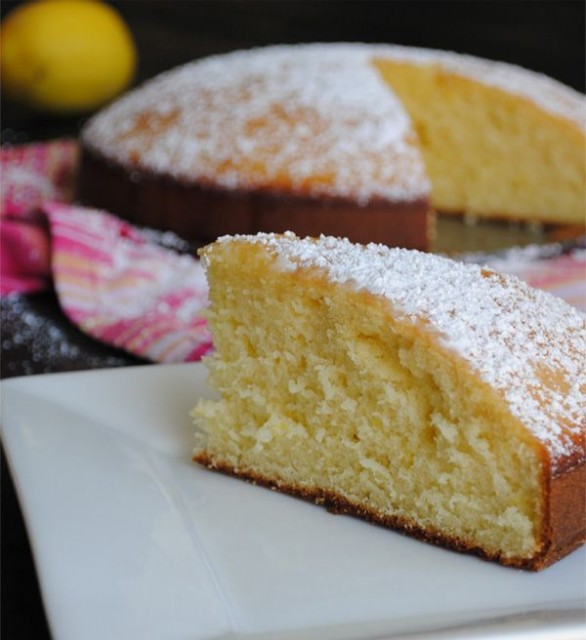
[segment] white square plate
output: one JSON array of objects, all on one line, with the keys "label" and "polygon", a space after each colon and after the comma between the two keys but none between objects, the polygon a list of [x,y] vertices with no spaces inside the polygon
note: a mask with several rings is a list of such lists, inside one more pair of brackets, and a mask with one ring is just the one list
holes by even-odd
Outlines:
[{"label": "white square plate", "polygon": [[353,518],[333,515],[314,505],[202,469],[190,461],[193,427],[188,413],[198,397],[209,394],[202,365],[148,366],[11,379],[1,383],[3,438],[28,528],[51,630],[57,640],[120,639],[304,638],[469,637],[583,638],[585,633],[586,563],[584,547],[542,573],[522,572],[443,550]]}]

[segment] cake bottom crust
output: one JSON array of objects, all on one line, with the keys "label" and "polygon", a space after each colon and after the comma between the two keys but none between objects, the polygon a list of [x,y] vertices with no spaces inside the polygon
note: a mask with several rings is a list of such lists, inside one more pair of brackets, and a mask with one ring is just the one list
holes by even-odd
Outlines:
[{"label": "cake bottom crust", "polygon": [[535,571],[542,570],[577,547],[578,543],[558,554],[548,554],[547,549],[538,551],[530,558],[510,557],[501,554],[493,553],[455,537],[447,536],[437,531],[422,527],[416,523],[400,517],[380,513],[363,505],[355,504],[340,494],[318,488],[301,487],[274,479],[268,478],[249,470],[237,469],[222,461],[216,460],[204,451],[194,454],[193,460],[201,465],[224,474],[242,479],[253,484],[276,490],[308,501],[324,507],[332,513],[353,516],[423,541],[451,550],[472,555],[510,567]]},{"label": "cake bottom crust", "polygon": [[254,234],[258,232],[276,232],[293,231],[300,236],[318,236],[324,234],[348,238],[358,243],[374,242],[424,251],[430,249],[433,238],[434,218],[427,198],[398,201],[376,200],[363,205],[349,198],[298,196],[265,190],[250,191],[225,189],[197,182],[190,183],[154,173],[117,164],[86,148],[82,148],[77,187],[77,198],[83,204],[104,209],[122,217],[137,225],[175,232],[184,239],[199,244],[206,243],[226,234]]}]

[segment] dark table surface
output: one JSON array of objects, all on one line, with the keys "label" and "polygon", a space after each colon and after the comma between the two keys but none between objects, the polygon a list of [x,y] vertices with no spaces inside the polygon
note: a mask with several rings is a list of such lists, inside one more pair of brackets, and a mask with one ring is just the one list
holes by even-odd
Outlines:
[{"label": "dark table surface", "polygon": [[[257,1],[235,0],[206,2],[131,0],[113,3],[125,17],[133,33],[140,54],[136,83],[174,66],[205,55],[254,46],[282,43],[343,41],[384,42],[452,50],[515,63],[549,75],[584,92],[585,66],[584,3],[580,1],[494,1],[456,2],[392,1],[364,2]],[[138,359],[100,344],[77,331],[63,317],[53,292],[3,298],[1,312],[2,345],[1,378],[65,371],[125,366],[142,362]],[[4,454],[2,458],[2,630],[4,639],[50,638],[25,528]],[[2,144],[10,144],[77,135],[85,119],[81,116],[60,118],[40,115],[8,102],[2,97]],[[1,4],[2,17],[18,2],[6,1]]]}]

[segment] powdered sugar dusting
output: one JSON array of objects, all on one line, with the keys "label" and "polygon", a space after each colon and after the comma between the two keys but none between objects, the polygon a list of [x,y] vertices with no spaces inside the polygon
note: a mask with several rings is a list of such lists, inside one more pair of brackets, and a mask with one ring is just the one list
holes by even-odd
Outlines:
[{"label": "powdered sugar dusting", "polygon": [[218,242],[228,242],[234,239],[264,244],[276,255],[279,268],[321,268],[332,282],[349,284],[388,299],[395,311],[411,321],[428,326],[439,335],[443,346],[456,352],[490,385],[504,397],[512,412],[549,450],[554,467],[575,449],[574,440],[584,437],[586,406],[586,315],[550,294],[530,287],[516,277],[499,274],[476,265],[456,262],[447,258],[406,249],[395,249],[375,244],[364,246],[352,244],[348,240],[323,236],[319,239],[298,239],[292,232],[283,235],[225,236]]},{"label": "powdered sugar dusting", "polygon": [[266,189],[310,195],[350,196],[364,203],[374,198],[397,200],[411,199],[428,195],[429,185],[408,117],[398,99],[390,92],[368,60],[368,48],[317,46],[272,47],[212,57],[183,66],[158,77],[132,92],[92,119],[82,135],[85,143],[107,157],[132,167],[149,169],[181,179],[195,179],[229,188]]},{"label": "powdered sugar dusting", "polygon": [[525,98],[542,109],[585,129],[585,103],[583,95],[548,77],[517,66],[444,51],[395,46],[339,43],[269,47],[209,57],[166,72],[130,93],[94,117],[83,131],[83,141],[104,156],[133,169],[146,169],[181,180],[195,181],[231,189],[264,189],[311,196],[327,195],[357,198],[362,204],[376,198],[399,201],[428,195],[430,187],[408,118],[397,98],[379,76],[372,63],[375,58],[389,58],[424,65],[432,65]]}]

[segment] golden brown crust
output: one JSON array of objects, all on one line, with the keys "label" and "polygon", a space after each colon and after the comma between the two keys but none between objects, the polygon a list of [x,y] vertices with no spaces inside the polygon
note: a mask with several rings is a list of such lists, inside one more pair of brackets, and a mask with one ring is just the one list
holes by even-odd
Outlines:
[{"label": "golden brown crust", "polygon": [[550,511],[544,528],[545,544],[533,557],[527,558],[506,557],[501,554],[492,554],[477,546],[473,546],[462,540],[420,526],[416,523],[400,517],[381,514],[364,506],[355,504],[338,494],[317,488],[311,489],[282,483],[277,480],[264,477],[250,470],[236,469],[227,463],[215,460],[204,451],[194,454],[194,461],[210,469],[245,480],[254,484],[277,490],[323,506],[332,513],[354,516],[438,546],[497,562],[506,566],[535,571],[540,571],[576,549],[584,542],[585,525],[584,500],[581,501],[582,509],[575,512],[576,492],[581,492],[583,497],[586,477],[586,466],[582,465],[567,473],[554,479],[547,494],[546,506]]},{"label": "golden brown crust", "polygon": [[550,478],[546,464],[544,512],[546,514],[542,536],[545,543],[541,553],[534,559],[535,569],[539,570],[548,566],[570,553],[586,542],[586,465],[583,459],[580,463]]},{"label": "golden brown crust", "polygon": [[189,241],[203,243],[225,234],[251,234],[263,231],[283,232],[291,230],[302,236],[317,236],[323,233],[348,238],[358,243],[379,242],[385,244],[428,251],[431,241],[432,216],[427,199],[422,198],[401,202],[379,200],[363,205],[347,198],[321,197],[297,197],[276,192],[264,191],[249,192],[223,189],[201,183],[189,183],[113,163],[87,147],[82,147],[77,195],[81,202],[116,213],[136,224],[173,231]]}]

